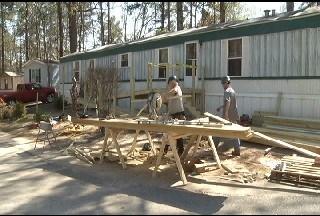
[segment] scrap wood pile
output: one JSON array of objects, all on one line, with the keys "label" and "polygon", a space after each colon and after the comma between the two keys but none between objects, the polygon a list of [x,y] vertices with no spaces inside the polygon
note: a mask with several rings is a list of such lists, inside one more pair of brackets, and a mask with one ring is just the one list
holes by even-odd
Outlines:
[{"label": "scrap wood pile", "polygon": [[286,156],[281,159],[281,163],[274,168],[271,173],[270,180],[275,181],[282,181],[289,182],[297,184],[302,184],[312,186],[320,187],[320,158],[312,159],[294,156]]}]

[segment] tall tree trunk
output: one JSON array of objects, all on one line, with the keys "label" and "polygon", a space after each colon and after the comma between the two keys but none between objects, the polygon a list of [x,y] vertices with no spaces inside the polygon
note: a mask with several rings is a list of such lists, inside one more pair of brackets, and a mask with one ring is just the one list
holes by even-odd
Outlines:
[{"label": "tall tree trunk", "polygon": [[194,27],[197,27],[197,20],[196,22],[197,18],[197,10],[198,6],[196,1],[195,3],[195,7],[194,16]]},{"label": "tall tree trunk", "polygon": [[80,23],[78,18],[77,20],[77,26],[79,26],[78,35],[79,35],[78,44],[78,48],[79,52],[81,52],[82,38],[82,27],[83,29],[82,22],[83,11],[82,6],[82,2],[79,2],[78,9],[79,7],[80,18]]},{"label": "tall tree trunk", "polygon": [[294,10],[294,2],[286,2],[286,6],[287,12],[295,11]]},{"label": "tall tree trunk", "polygon": [[165,2],[161,2],[161,31],[164,31],[165,15]]},{"label": "tall tree trunk", "polygon": [[26,6],[25,11],[25,60],[28,61],[29,59],[29,40],[28,27],[29,13],[28,8],[29,10],[28,6],[28,2],[25,2]]},{"label": "tall tree trunk", "polygon": [[225,23],[225,2],[220,2],[220,23]]},{"label": "tall tree trunk", "polygon": [[5,71],[5,56],[4,52],[5,48],[4,41],[4,15],[3,6],[3,2],[0,2],[1,6],[1,69],[2,71],[0,72],[4,73]]},{"label": "tall tree trunk", "polygon": [[184,22],[183,17],[183,2],[176,2],[177,14],[177,31],[182,30],[183,30],[183,20]]},{"label": "tall tree trunk", "polygon": [[95,37],[95,32],[94,23],[92,17],[93,17],[93,13],[92,2],[90,4],[90,13],[91,17],[90,15],[91,19],[91,25],[93,40],[93,48],[97,47],[96,46]]},{"label": "tall tree trunk", "polygon": [[62,13],[61,2],[57,2],[57,10],[58,18],[59,34],[59,57],[62,57],[63,55],[63,41],[64,37],[63,34],[63,30]]},{"label": "tall tree trunk", "polygon": [[99,2],[100,8],[100,39],[102,47],[104,44],[105,46],[104,31],[104,27],[103,16],[104,14],[103,9],[102,2]]},{"label": "tall tree trunk", "polygon": [[46,33],[46,25],[44,20],[45,20],[44,18],[42,22],[43,28],[43,48],[44,46],[43,60],[47,59],[47,48]]},{"label": "tall tree trunk", "polygon": [[167,2],[167,13],[168,21],[167,28],[170,33],[171,27],[170,12],[170,2]]},{"label": "tall tree trunk", "polygon": [[21,74],[22,70],[22,39],[20,35],[19,51],[19,71]]},{"label": "tall tree trunk", "polygon": [[128,2],[123,3],[125,4],[124,19],[124,42],[128,41],[127,40],[127,21],[128,7]]},{"label": "tall tree trunk", "polygon": [[[144,29],[145,24],[146,10],[147,5],[144,3],[143,2],[142,15],[142,22],[141,27],[139,33],[139,38],[141,38],[143,27]],[[139,14],[140,16],[140,13]]]},{"label": "tall tree trunk", "polygon": [[205,2],[202,2],[201,18],[201,26],[204,26],[205,20],[206,19],[205,14]]},{"label": "tall tree trunk", "polygon": [[70,47],[70,52],[73,53],[77,51],[77,27],[76,10],[76,6],[75,2],[69,2],[68,4],[67,2],[68,13],[69,25],[69,29]]},{"label": "tall tree trunk", "polygon": [[112,43],[111,42],[112,37],[111,32],[111,26],[110,11],[110,2],[107,2],[108,16],[108,44]]},{"label": "tall tree trunk", "polygon": [[190,19],[189,28],[192,28],[192,22],[193,18],[192,20],[193,16],[193,2],[190,2]]},{"label": "tall tree trunk", "polygon": [[214,24],[216,24],[216,2],[213,2],[214,16]]},{"label": "tall tree trunk", "polygon": [[36,58],[39,58],[40,52],[40,30],[39,26],[40,26],[39,10],[38,13],[39,13],[38,15],[36,19],[37,19],[36,22],[35,26],[36,30]]}]

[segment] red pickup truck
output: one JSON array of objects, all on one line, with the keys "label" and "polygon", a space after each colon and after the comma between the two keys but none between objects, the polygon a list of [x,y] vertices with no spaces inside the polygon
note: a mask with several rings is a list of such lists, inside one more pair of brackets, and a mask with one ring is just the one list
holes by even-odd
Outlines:
[{"label": "red pickup truck", "polygon": [[15,92],[0,92],[0,98],[5,102],[8,104],[13,105],[17,102],[27,103],[30,102],[35,102],[37,98],[37,92],[38,94],[38,100],[45,103],[51,103],[57,95],[55,88],[49,87],[42,87],[40,84],[36,83],[30,83],[26,84],[18,84],[17,87],[17,91]]}]

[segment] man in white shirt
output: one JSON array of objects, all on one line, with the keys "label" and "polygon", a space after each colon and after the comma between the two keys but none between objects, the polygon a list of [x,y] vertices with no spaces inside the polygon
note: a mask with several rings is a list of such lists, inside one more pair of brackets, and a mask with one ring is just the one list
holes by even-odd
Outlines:
[{"label": "man in white shirt", "polygon": [[[176,119],[182,120],[186,120],[182,98],[182,91],[178,83],[178,80],[176,76],[170,76],[168,80],[168,88],[167,97],[181,96],[176,98],[170,99],[168,101],[168,112],[171,118]],[[181,139],[183,138],[177,139],[177,146],[178,154],[180,155],[184,152],[183,139]],[[168,145],[166,145],[165,150],[165,154],[168,150]]]}]

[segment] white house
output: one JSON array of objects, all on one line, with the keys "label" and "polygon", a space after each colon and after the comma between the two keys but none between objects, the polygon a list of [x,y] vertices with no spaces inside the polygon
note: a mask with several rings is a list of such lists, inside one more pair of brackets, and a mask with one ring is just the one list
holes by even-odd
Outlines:
[{"label": "white house", "polygon": [[25,83],[37,82],[38,83],[45,87],[57,87],[59,80],[59,61],[52,60],[48,60],[48,61],[44,60],[34,59],[35,60],[30,60],[23,65],[24,79]]}]

